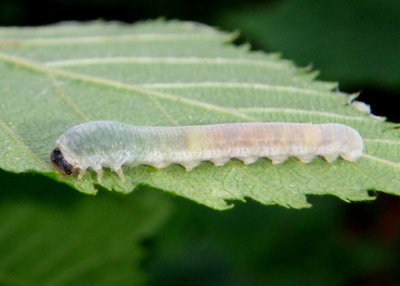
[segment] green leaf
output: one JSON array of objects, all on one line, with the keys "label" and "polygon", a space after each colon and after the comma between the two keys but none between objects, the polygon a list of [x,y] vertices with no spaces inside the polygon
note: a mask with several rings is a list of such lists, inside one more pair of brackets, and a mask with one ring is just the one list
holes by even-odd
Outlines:
[{"label": "green leaf", "polygon": [[81,182],[76,177],[59,175],[50,165],[49,156],[57,138],[67,127],[89,120],[112,120],[143,125],[180,125],[254,121],[310,122],[317,123],[336,122],[346,124],[360,131],[365,141],[365,154],[355,163],[339,160],[330,164],[319,158],[307,165],[293,159],[276,166],[262,158],[253,165],[245,166],[240,161],[232,160],[222,167],[216,167],[206,161],[191,172],[187,172],[180,166],[176,165],[160,170],[147,166],[125,169],[128,183],[122,183],[115,174],[106,170],[102,186],[121,192],[128,192],[143,184],[168,191],[216,209],[224,209],[229,207],[225,200],[244,200],[247,196],[264,204],[276,204],[297,208],[310,206],[305,199],[307,194],[332,194],[344,200],[370,200],[367,190],[378,190],[394,194],[400,194],[399,170],[400,166],[399,134],[394,124],[386,123],[349,103],[348,95],[334,90],[336,84],[314,81],[316,74],[297,68],[289,61],[280,59],[275,55],[249,52],[246,46],[236,47],[228,43],[234,37],[199,24],[178,22],[151,21],[133,25],[113,23],[63,24],[38,28],[6,28],[0,30],[0,167],[11,172],[38,172],[70,185],[83,192],[95,194],[96,177],[93,173],[87,174]]},{"label": "green leaf", "polygon": [[0,285],[143,285],[147,278],[140,264],[146,255],[141,243],[155,232],[168,218],[170,211],[170,204],[157,192],[138,192],[133,195],[123,196],[108,192],[101,192],[97,197],[80,195],[66,187],[38,176],[8,174],[0,170],[0,180],[2,184],[0,195]]}]

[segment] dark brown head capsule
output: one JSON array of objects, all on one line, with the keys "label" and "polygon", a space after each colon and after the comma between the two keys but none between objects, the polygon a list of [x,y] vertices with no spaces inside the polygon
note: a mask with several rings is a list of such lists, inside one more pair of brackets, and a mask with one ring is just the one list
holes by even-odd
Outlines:
[{"label": "dark brown head capsule", "polygon": [[50,156],[50,159],[53,165],[59,172],[64,174],[67,175],[71,175],[73,172],[74,174],[74,169],[72,165],[66,161],[64,157],[59,148],[55,148],[52,152]]}]

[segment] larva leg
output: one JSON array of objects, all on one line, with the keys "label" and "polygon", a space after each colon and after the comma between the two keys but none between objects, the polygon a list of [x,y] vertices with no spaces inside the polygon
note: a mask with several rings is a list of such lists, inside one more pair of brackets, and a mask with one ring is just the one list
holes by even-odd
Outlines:
[{"label": "larva leg", "polygon": [[200,161],[193,161],[191,162],[183,162],[179,163],[184,167],[185,167],[186,171],[188,172],[193,171],[191,170],[200,164]]},{"label": "larva leg", "polygon": [[80,169],[78,175],[78,180],[81,180],[86,172],[86,169]]},{"label": "larva leg", "polygon": [[121,167],[120,167],[113,168],[113,171],[119,176],[120,180],[124,183],[126,183],[126,179],[123,172]]},{"label": "larva leg", "polygon": [[254,163],[256,160],[257,162],[258,157],[246,157],[242,158],[237,158],[242,161],[243,161],[244,164],[247,165]]},{"label": "larva leg", "polygon": [[156,163],[152,163],[152,166],[158,169],[165,168],[170,165],[169,164],[168,162],[158,162]]},{"label": "larva leg", "polygon": [[103,171],[101,166],[97,166],[92,168],[94,169],[94,170],[97,174],[97,180],[99,184],[102,183]]},{"label": "larva leg", "polygon": [[271,156],[268,158],[272,161],[272,165],[273,163],[274,165],[279,164],[287,160],[287,157],[285,156]]},{"label": "larva leg", "polygon": [[224,158],[212,159],[211,162],[216,166],[222,166],[226,164],[230,159],[231,158],[226,157],[228,158]]},{"label": "larva leg", "polygon": [[327,162],[331,162],[335,161],[338,157],[338,154],[330,154],[328,155],[322,155],[322,157],[324,157]]},{"label": "larva leg", "polygon": [[311,162],[314,158],[316,156],[312,155],[303,155],[301,156],[297,156],[298,159],[303,163],[307,163]]}]

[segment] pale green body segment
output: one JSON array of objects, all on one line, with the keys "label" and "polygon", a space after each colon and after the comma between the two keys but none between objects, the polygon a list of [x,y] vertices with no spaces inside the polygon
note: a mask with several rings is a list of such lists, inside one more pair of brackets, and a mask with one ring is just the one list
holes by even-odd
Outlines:
[{"label": "pale green body segment", "polygon": [[319,155],[325,157],[330,162],[334,160],[339,156],[347,160],[353,161],[362,155],[363,142],[361,137],[357,131],[345,125],[339,124],[266,123],[241,123],[189,126],[164,127],[148,126],[138,126],[109,121],[95,121],[81,124],[68,129],[58,139],[56,143],[66,160],[83,174],[86,169],[91,168],[99,173],[100,180],[102,167],[108,167],[115,171],[123,178],[121,166],[146,164],[159,168],[165,167],[172,163],[181,164],[189,171],[203,161],[211,161],[216,165],[223,165],[232,158],[240,159],[246,164],[251,164],[261,157],[268,157],[274,164],[283,162],[289,157],[296,157],[303,162],[310,162],[314,157]]}]

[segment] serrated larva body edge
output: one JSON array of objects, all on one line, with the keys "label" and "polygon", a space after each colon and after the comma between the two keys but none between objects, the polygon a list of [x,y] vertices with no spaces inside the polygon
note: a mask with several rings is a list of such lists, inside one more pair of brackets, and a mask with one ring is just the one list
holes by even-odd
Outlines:
[{"label": "serrated larva body edge", "polygon": [[111,121],[93,121],[74,126],[66,130],[56,141],[57,148],[51,153],[51,160],[54,166],[62,173],[69,174],[79,171],[81,177],[88,168],[97,172],[101,181],[102,168],[106,167],[111,169],[119,175],[121,180],[125,180],[121,168],[124,165],[134,166],[143,164],[163,168],[173,163],[183,165],[188,172],[203,161],[210,161],[219,166],[223,165],[232,158],[240,159],[246,164],[254,163],[258,158],[264,157],[270,159],[274,165],[280,163],[291,157],[296,157],[302,162],[307,163],[317,156],[323,156],[329,163],[341,156],[344,160],[355,161],[363,154],[363,140],[359,133],[354,129],[346,125],[334,123],[320,124],[268,122],[234,123],[188,126],[140,126]]}]

